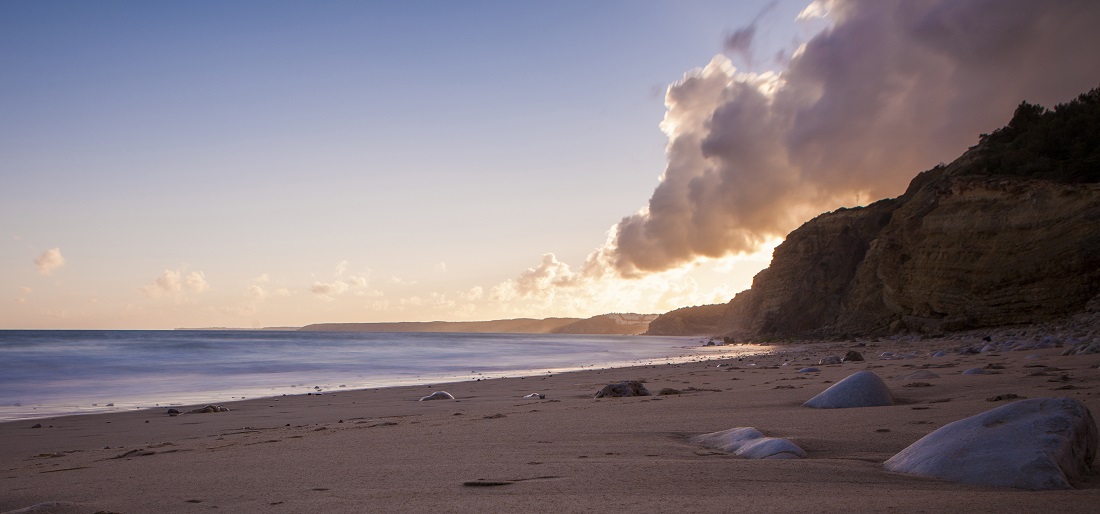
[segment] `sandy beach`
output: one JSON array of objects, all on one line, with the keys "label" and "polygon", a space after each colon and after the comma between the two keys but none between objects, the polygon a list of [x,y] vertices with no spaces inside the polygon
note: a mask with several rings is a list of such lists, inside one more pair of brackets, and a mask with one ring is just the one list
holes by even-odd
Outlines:
[{"label": "sandy beach", "polygon": [[[408,387],[278,397],[226,403],[229,412],[169,416],[164,409],[10,422],[0,425],[0,512],[129,513],[152,512],[469,512],[583,512],[861,511],[1090,512],[1100,500],[1100,478],[1093,476],[1072,490],[1039,492],[967,485],[886,472],[881,463],[919,438],[948,423],[1005,404],[997,395],[1075,398],[1100,414],[1100,355],[1062,356],[1063,348],[931,357],[931,351],[981,343],[974,340],[855,341],[781,346],[774,353],[744,358]],[[755,427],[769,436],[787,438],[806,450],[806,460],[749,460],[698,446],[689,437],[735,427]],[[873,371],[886,381],[896,401],[894,406],[826,410],[802,407],[801,403],[860,369]],[[654,396],[593,399],[603,385],[624,380],[642,380]],[[860,351],[867,361],[817,366],[820,358],[849,351]],[[419,398],[439,389],[452,393],[456,400],[417,402]],[[924,368],[940,377],[916,380],[905,377]],[[986,374],[962,375],[968,368],[984,368]],[[882,352],[917,355],[894,359]],[[821,372],[797,373],[812,364]],[[542,393],[544,399],[524,399],[529,393]],[[669,387],[681,394],[655,394]]]}]

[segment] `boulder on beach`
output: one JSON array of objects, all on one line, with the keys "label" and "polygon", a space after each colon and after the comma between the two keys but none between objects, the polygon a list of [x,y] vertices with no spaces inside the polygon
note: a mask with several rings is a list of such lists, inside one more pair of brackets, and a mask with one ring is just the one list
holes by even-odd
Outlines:
[{"label": "boulder on beach", "polygon": [[722,431],[700,435],[692,438],[692,441],[705,447],[721,450],[747,459],[793,459],[806,457],[805,451],[792,442],[786,439],[768,437],[753,427],[739,427]]},{"label": "boulder on beach", "polygon": [[445,391],[436,391],[429,395],[422,397],[417,401],[442,400],[455,400],[454,396],[449,393]]},{"label": "boulder on beach", "polygon": [[850,349],[842,359],[843,362],[857,362],[865,360],[861,353],[857,351],[851,350]]},{"label": "boulder on beach", "polygon": [[885,468],[890,471],[938,478],[955,482],[1035,490],[1072,489],[1071,483],[1089,472],[1097,450],[1097,426],[1091,413],[1085,405],[1071,398],[1038,398],[1014,402],[949,424],[927,435],[886,461]]},{"label": "boulder on beach", "polygon": [[640,381],[625,381],[606,385],[595,394],[594,398],[611,397],[651,396],[651,394]]},{"label": "boulder on beach", "polygon": [[814,408],[841,408],[887,406],[893,405],[893,400],[889,389],[880,377],[873,372],[864,370],[851,375],[837,383],[805,402],[802,406]]}]

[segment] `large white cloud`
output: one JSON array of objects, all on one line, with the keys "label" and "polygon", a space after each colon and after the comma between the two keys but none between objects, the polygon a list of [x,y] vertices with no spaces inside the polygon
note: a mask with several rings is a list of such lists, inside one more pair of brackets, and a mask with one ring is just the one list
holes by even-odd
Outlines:
[{"label": "large white cloud", "polygon": [[[1003,125],[1021,100],[1050,105],[1068,100],[1100,82],[1100,3],[1083,0],[1044,2],[1023,0],[839,0],[819,3],[803,12],[806,17],[826,13],[833,25],[810,40],[775,74],[739,73],[724,55],[669,87],[666,96],[667,113],[661,126],[669,138],[666,169],[647,206],[618,223],[608,244],[594,255],[589,265],[606,265],[627,277],[668,269],[698,260],[756,250],[765,240],[782,236],[818,212],[897,195],[917,172],[958,156],[982,134]],[[726,46],[740,54],[752,48],[753,26],[732,33]]]}]

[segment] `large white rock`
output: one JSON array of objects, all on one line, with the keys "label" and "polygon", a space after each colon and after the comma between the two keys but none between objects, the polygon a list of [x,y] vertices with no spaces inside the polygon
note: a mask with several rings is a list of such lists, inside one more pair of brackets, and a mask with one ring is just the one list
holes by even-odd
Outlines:
[{"label": "large white rock", "polygon": [[840,408],[886,406],[893,405],[893,399],[889,389],[882,379],[872,372],[864,370],[851,375],[837,383],[805,402],[802,406],[816,408]]},{"label": "large white rock", "polygon": [[739,427],[727,430],[695,436],[692,440],[697,444],[734,454],[741,457],[751,459],[785,459],[806,458],[806,452],[792,442],[786,439],[768,437],[753,427]]},{"label": "large white rock", "polygon": [[1072,488],[1070,481],[1077,480],[1088,471],[1096,455],[1097,441],[1097,427],[1090,411],[1079,401],[1068,398],[1037,398],[1014,402],[968,418],[953,422],[927,435],[886,461],[885,468],[890,471],[939,478],[950,481],[1035,490]]}]

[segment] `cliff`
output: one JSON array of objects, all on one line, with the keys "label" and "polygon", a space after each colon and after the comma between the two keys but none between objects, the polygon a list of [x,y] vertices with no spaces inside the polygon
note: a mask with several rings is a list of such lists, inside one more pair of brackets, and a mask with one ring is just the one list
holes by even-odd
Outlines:
[{"label": "cliff", "polygon": [[905,330],[928,333],[1050,320],[1084,311],[1091,300],[1100,304],[1100,90],[1094,90],[1051,111],[1023,102],[1007,127],[981,137],[981,142],[954,162],[919,174],[902,196],[863,207],[824,213],[794,230],[774,252],[771,265],[754,278],[752,287],[725,304],[717,322],[714,306],[676,310],[653,321],[650,327],[672,327],[679,318],[706,318],[716,325],[712,333],[736,337],[814,337],[885,334]]}]

